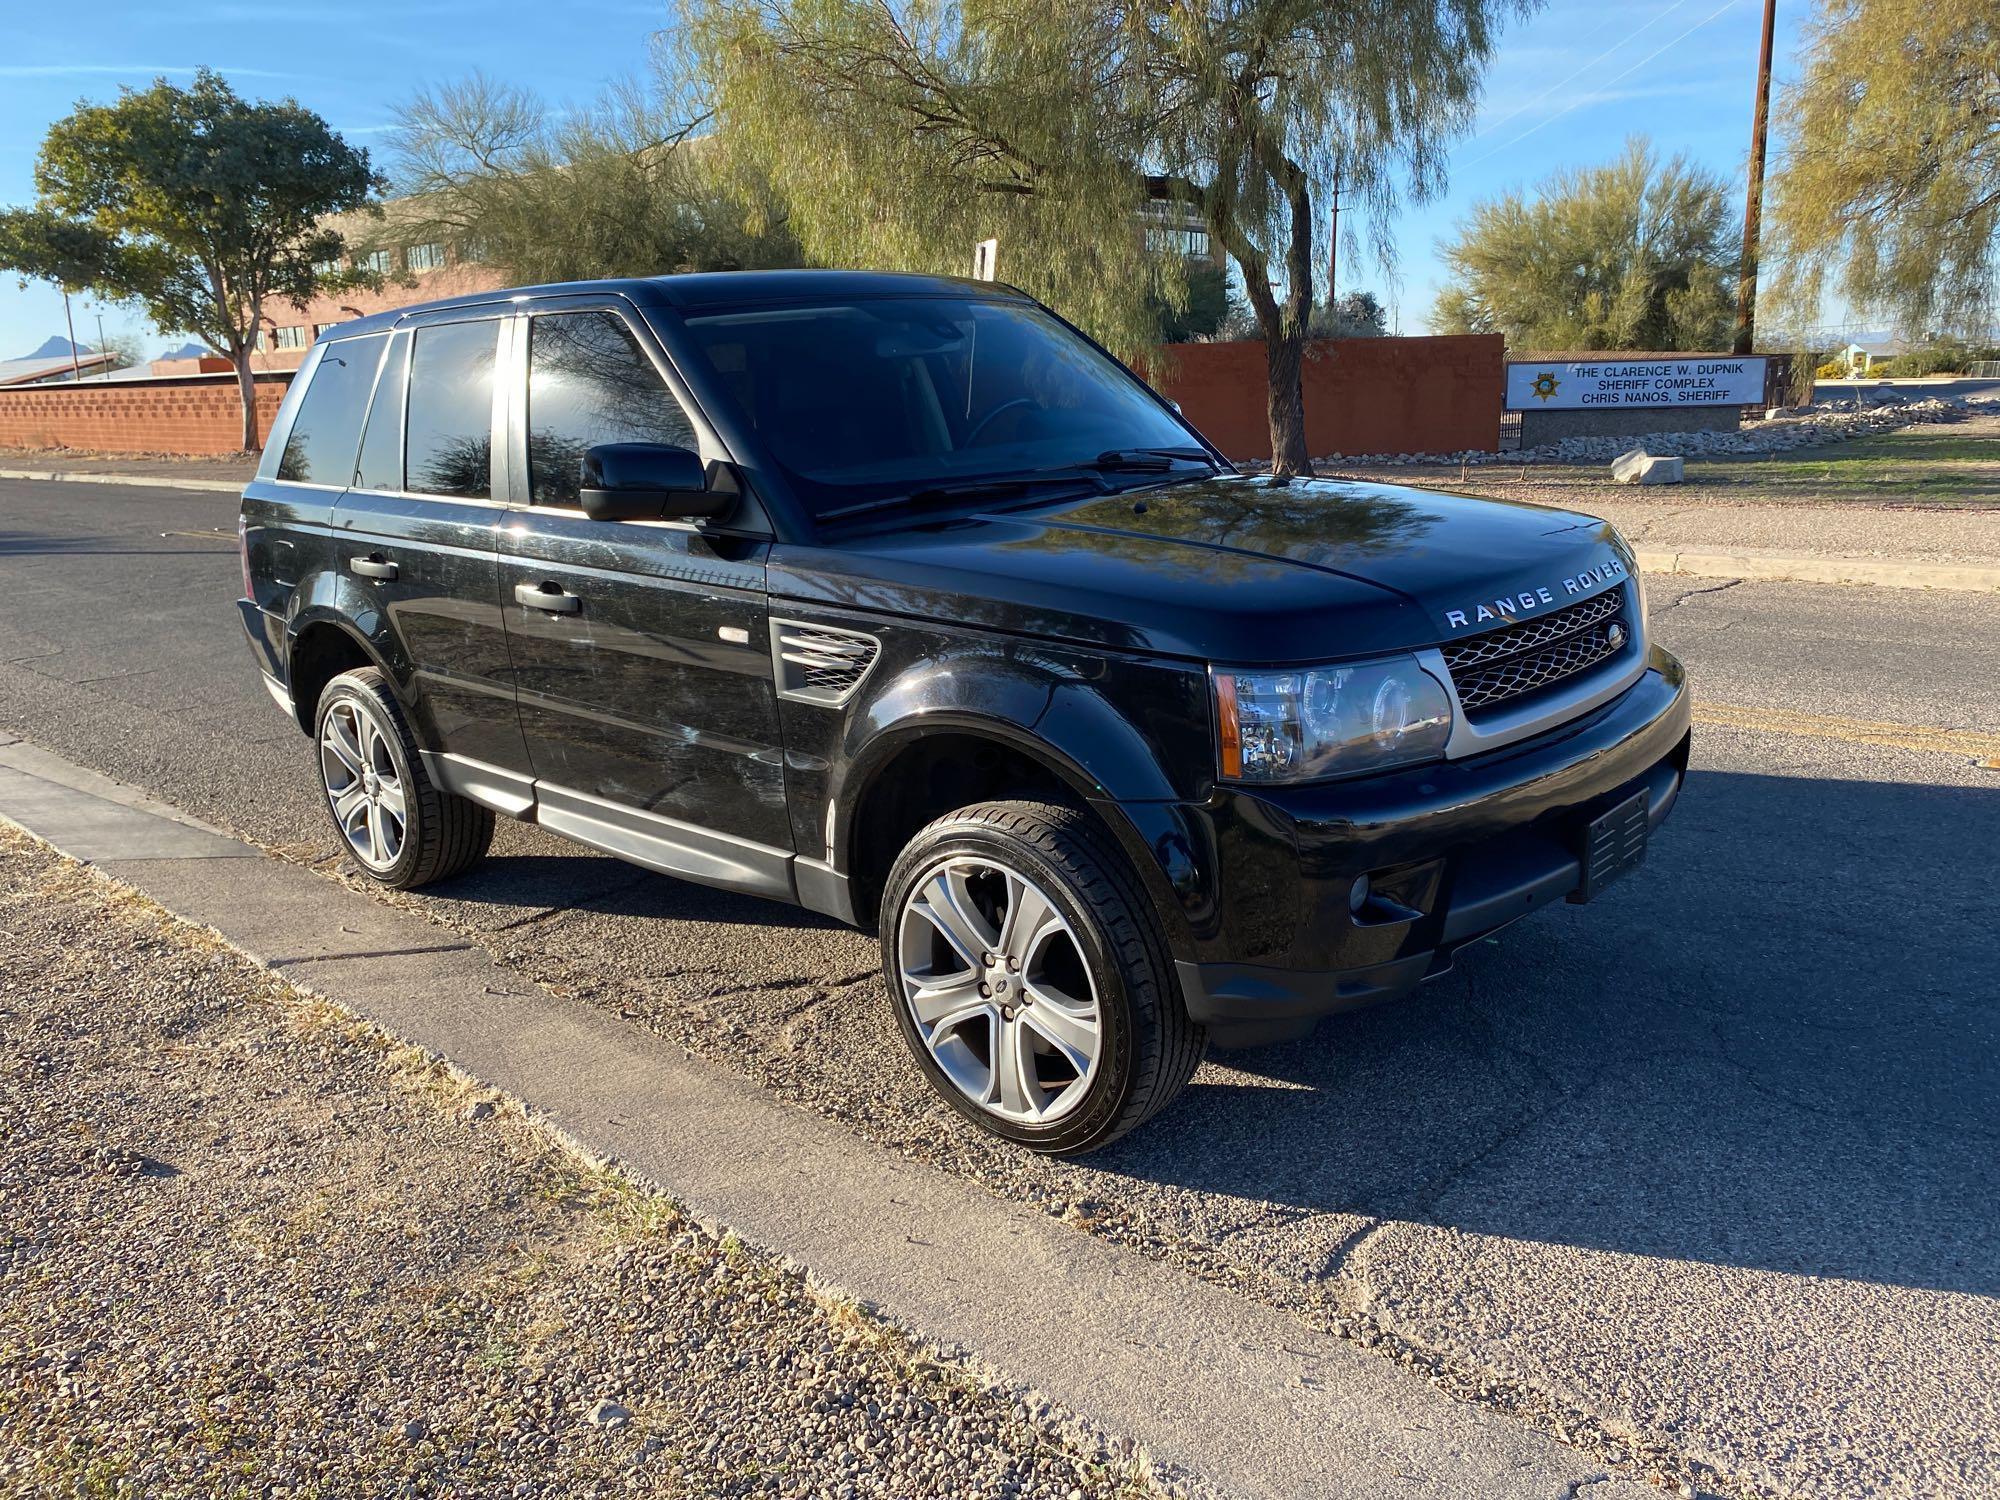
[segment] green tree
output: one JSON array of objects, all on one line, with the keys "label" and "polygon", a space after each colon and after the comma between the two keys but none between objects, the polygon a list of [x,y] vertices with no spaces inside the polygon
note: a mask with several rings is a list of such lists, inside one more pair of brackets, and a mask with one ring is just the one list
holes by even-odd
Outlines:
[{"label": "green tree", "polygon": [[321,224],[326,215],[364,207],[377,185],[365,152],[349,147],[319,116],[290,100],[277,103],[245,101],[217,74],[203,68],[185,89],[161,79],[145,91],[124,90],[114,105],[83,104],[48,130],[35,167],[36,206],[0,212],[0,267],[142,305],[161,330],[188,330],[230,356],[236,368],[243,409],[243,447],[260,447],[250,356],[265,305],[279,299],[301,307],[320,291],[371,280],[363,274],[322,271],[343,252],[342,236]]},{"label": "green tree", "polygon": [[1772,244],[1781,269],[1774,289],[1780,298],[1814,317],[1829,278],[1851,305],[1888,312],[1911,338],[1937,330],[1974,334],[1992,314],[2000,236],[2000,10],[1989,0],[1824,0],[1806,35],[1803,72],[1779,100],[1780,158],[1773,184]]},{"label": "green tree", "polygon": [[1310,332],[1316,337],[1358,338],[1387,336],[1388,330],[1387,311],[1371,291],[1355,291],[1338,298],[1330,309],[1323,302],[1314,305],[1309,324]]},{"label": "green tree", "polygon": [[478,76],[420,93],[399,111],[391,176],[399,196],[386,209],[398,232],[475,247],[480,260],[523,282],[802,264],[800,250],[766,188],[726,165],[712,138],[695,134],[702,117],[687,110],[668,82],[653,91],[633,83],[613,88],[590,110],[557,114],[532,92]]},{"label": "green tree", "polygon": [[1186,298],[1179,306],[1156,292],[1152,311],[1158,322],[1161,338],[1167,343],[1180,343],[1213,337],[1245,310],[1230,288],[1226,268],[1210,260],[1193,260],[1185,266]]},{"label": "green tree", "polygon": [[1151,174],[1197,214],[1236,264],[1267,350],[1268,406],[1275,473],[1308,473],[1300,374],[1315,264],[1315,198],[1337,175],[1386,258],[1390,215],[1404,192],[1422,197],[1442,185],[1444,147],[1469,121],[1500,16],[1526,7],[1522,0],[1367,0],[1339,7],[1306,0],[978,0],[686,0],[690,39],[733,154],[757,163],[784,201],[805,251],[823,262],[963,272],[975,240],[1000,239],[999,274],[1050,302],[1128,358],[1140,357],[1157,335],[1157,306],[1186,303],[1186,268],[1176,257],[1148,255],[1138,226]]},{"label": "green tree", "polygon": [[1602,167],[1560,170],[1539,185],[1532,198],[1513,192],[1478,203],[1441,252],[1453,279],[1440,294],[1430,322],[1438,333],[1499,332],[1514,349],[1550,351],[1726,349],[1733,321],[1734,227],[1727,181],[1680,155],[1662,164],[1643,139],[1633,139],[1619,159]]}]

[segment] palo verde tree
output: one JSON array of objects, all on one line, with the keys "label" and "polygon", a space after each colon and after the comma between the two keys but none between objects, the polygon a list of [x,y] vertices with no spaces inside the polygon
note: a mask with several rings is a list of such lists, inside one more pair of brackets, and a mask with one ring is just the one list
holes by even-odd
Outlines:
[{"label": "palo verde tree", "polygon": [[557,113],[531,91],[477,75],[418,94],[402,107],[392,143],[392,182],[398,196],[385,208],[401,234],[477,248],[478,259],[525,283],[696,270],[743,269],[801,264],[799,251],[768,191],[749,174],[727,168],[699,112],[687,108],[669,76],[651,90],[629,84],[613,87],[591,108]]},{"label": "palo verde tree", "polygon": [[1274,473],[1309,473],[1300,382],[1317,260],[1316,205],[1336,178],[1385,259],[1389,216],[1402,193],[1423,197],[1442,185],[1445,144],[1468,123],[1500,16],[1526,7],[1517,0],[954,0],[686,0],[690,40],[728,142],[763,165],[808,254],[825,261],[963,271],[975,239],[999,237],[1002,276],[1045,298],[1129,358],[1155,335],[1159,295],[1185,301],[1185,267],[1147,251],[1140,229],[1151,182],[1194,211],[1236,264],[1266,349]]},{"label": "palo verde tree", "polygon": [[1830,280],[1852,307],[1890,312],[1905,333],[1974,332],[1993,315],[1996,269],[2000,269],[2000,10],[1989,0],[1824,0],[1806,35],[1803,72],[1780,98],[1781,145],[1770,219],[1780,298],[1810,320]]},{"label": "palo verde tree", "polygon": [[243,405],[243,447],[260,447],[250,356],[266,306],[278,300],[302,306],[320,291],[372,280],[363,273],[324,271],[344,249],[340,235],[321,226],[325,216],[366,206],[378,184],[364,152],[351,147],[316,114],[293,102],[246,102],[220,77],[204,68],[185,89],[162,79],[145,91],[124,90],[112,105],[83,104],[49,129],[36,164],[37,204],[0,213],[0,266],[114,300],[138,301],[163,331],[190,331],[233,359]]},{"label": "palo verde tree", "polygon": [[1430,322],[1437,332],[1501,332],[1515,349],[1552,351],[1724,349],[1731,333],[1735,260],[1729,186],[1723,178],[1679,156],[1662,163],[1642,139],[1634,139],[1618,160],[1595,168],[1560,170],[1541,183],[1530,198],[1515,191],[1478,203],[1441,252],[1453,278],[1440,294]]}]

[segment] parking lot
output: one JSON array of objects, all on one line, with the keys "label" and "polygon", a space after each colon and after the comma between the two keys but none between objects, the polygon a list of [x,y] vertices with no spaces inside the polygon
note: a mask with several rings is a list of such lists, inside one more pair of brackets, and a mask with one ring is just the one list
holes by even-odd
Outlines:
[{"label": "parking lot", "polygon": [[[1304,1043],[1212,1057],[1178,1105],[1147,1129],[1083,1163],[1049,1163],[971,1133],[920,1084],[881,997],[874,941],[799,912],[656,877],[515,825],[504,826],[488,865],[432,895],[397,898],[547,984],[604,1005],[880,1142],[1381,1348],[1466,1395],[1609,1455],[1641,1450],[1692,1462],[1717,1495],[1985,1494],[1999,1490],[2000,1348],[1992,1333],[2000,1313],[2000,935],[1990,862],[2000,840],[2000,688],[2000,607],[1981,595],[1655,578],[1649,581],[1656,636],[1686,659],[1700,700],[1693,776],[1645,871],[1586,910],[1558,908],[1487,943],[1409,1004],[1332,1021]],[[239,636],[233,499],[225,494],[0,481],[0,726],[341,878],[302,740],[266,699]]]}]

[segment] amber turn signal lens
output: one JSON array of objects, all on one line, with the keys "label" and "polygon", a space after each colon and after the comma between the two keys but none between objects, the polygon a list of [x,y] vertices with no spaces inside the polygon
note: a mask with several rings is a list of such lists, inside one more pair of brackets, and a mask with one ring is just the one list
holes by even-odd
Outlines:
[{"label": "amber turn signal lens", "polygon": [[1225,778],[1239,778],[1242,773],[1242,755],[1235,679],[1232,675],[1217,673],[1213,677],[1217,712],[1220,770]]}]

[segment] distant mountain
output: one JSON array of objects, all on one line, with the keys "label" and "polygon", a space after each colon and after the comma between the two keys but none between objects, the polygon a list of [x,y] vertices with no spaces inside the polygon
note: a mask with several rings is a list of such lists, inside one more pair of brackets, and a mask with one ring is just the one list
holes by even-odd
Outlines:
[{"label": "distant mountain", "polygon": [[198,342],[190,341],[176,348],[168,350],[156,357],[163,360],[192,359],[209,355],[212,351]]},{"label": "distant mountain", "polygon": [[38,348],[30,353],[20,357],[24,359],[39,359],[65,357],[74,352],[81,354],[92,352],[87,346],[74,345],[67,339],[60,336],[52,336]]}]

